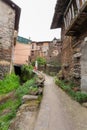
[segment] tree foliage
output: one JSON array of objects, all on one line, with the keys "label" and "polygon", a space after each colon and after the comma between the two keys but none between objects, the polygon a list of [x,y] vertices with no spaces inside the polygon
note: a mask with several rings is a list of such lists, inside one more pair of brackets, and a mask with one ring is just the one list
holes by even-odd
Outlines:
[{"label": "tree foliage", "polygon": [[45,65],[46,63],[46,59],[41,57],[37,57],[37,59],[36,59],[38,63],[38,65]]}]

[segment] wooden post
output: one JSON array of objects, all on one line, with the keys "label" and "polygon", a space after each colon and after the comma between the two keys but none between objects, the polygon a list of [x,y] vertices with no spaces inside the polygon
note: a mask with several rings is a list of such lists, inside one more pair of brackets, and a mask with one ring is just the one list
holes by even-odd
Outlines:
[{"label": "wooden post", "polygon": [[70,24],[70,14],[68,10],[68,27]]},{"label": "wooden post", "polygon": [[75,16],[73,4],[72,3],[71,9],[72,7],[72,18],[74,19]]},{"label": "wooden post", "polygon": [[87,0],[83,0],[82,1],[82,6],[85,2],[86,1],[87,1]]},{"label": "wooden post", "polygon": [[71,8],[70,6],[69,10],[70,18],[70,23],[72,18]]},{"label": "wooden post", "polygon": [[65,29],[67,29],[66,18],[64,18]]},{"label": "wooden post", "polygon": [[67,15],[66,13],[66,29],[68,26]]},{"label": "wooden post", "polygon": [[80,1],[78,0],[76,0],[77,7],[78,9],[78,13],[80,9]]},{"label": "wooden post", "polygon": [[67,14],[67,19],[66,17],[67,21],[67,28],[69,26],[68,17],[68,12]]}]

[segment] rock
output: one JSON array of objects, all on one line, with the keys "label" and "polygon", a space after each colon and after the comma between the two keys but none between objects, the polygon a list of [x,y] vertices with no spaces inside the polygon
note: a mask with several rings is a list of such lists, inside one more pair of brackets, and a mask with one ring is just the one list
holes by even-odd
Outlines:
[{"label": "rock", "polygon": [[37,79],[36,83],[38,87],[43,87],[44,85],[45,78],[44,80],[44,78],[42,79]]},{"label": "rock", "polygon": [[85,103],[84,103],[81,105],[87,108],[87,102]]},{"label": "rock", "polygon": [[44,85],[45,77],[41,72],[37,71],[36,75],[37,73],[37,76],[36,83],[38,87],[43,87]]},{"label": "rock", "polygon": [[19,111],[18,110],[17,115],[20,116],[23,111],[27,111],[25,112],[30,111],[36,111],[37,110],[39,105],[39,101],[37,100],[30,100],[32,101],[28,101],[20,106]]},{"label": "rock", "polygon": [[82,54],[81,53],[77,53],[76,54],[75,53],[73,57],[75,58],[78,58],[82,56]]},{"label": "rock", "polygon": [[20,116],[23,111],[25,111],[28,106],[28,104],[25,104],[21,105],[18,112],[17,111],[17,116]]},{"label": "rock", "polygon": [[42,95],[43,93],[43,88],[40,87],[38,90],[38,95]]},{"label": "rock", "polygon": [[64,78],[63,71],[61,69],[57,74],[57,78],[61,80],[65,79]]},{"label": "rock", "polygon": [[74,71],[73,76],[78,79],[79,77],[80,79],[80,73],[77,72],[76,74]]},{"label": "rock", "polygon": [[39,79],[44,79],[42,78],[46,79],[45,78],[42,72],[33,70],[33,72],[37,75]]},{"label": "rock", "polygon": [[45,78],[41,75],[38,75],[39,80],[40,79],[41,79]]},{"label": "rock", "polygon": [[15,92],[13,92],[15,91],[11,92],[5,95],[1,96],[0,97],[0,103],[6,102],[8,99],[12,99],[15,98]]},{"label": "rock", "polygon": [[64,68],[68,68],[69,66],[69,64],[68,63],[64,63],[63,66]]},{"label": "rock", "polygon": [[29,95],[38,95],[38,90],[36,91],[31,91],[30,90]]},{"label": "rock", "polygon": [[22,102],[25,103],[26,101],[37,100],[38,98],[38,96],[28,95],[24,95],[22,98]]},{"label": "rock", "polygon": [[21,116],[21,112],[19,110],[16,115],[16,117],[17,117]]},{"label": "rock", "polygon": [[43,91],[43,88],[39,87],[38,90],[34,91],[31,90],[29,93],[29,95],[42,95]]},{"label": "rock", "polygon": [[11,112],[11,110],[9,109],[5,109],[5,111],[4,109],[0,115],[1,116],[5,115]]}]

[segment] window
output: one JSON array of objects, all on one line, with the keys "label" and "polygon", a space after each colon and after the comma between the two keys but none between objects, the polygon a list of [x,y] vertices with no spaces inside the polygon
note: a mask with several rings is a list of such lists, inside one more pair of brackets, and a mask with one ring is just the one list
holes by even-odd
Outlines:
[{"label": "window", "polygon": [[34,56],[34,51],[31,51],[31,56]]},{"label": "window", "polygon": [[34,49],[34,44],[32,44],[32,49]]}]

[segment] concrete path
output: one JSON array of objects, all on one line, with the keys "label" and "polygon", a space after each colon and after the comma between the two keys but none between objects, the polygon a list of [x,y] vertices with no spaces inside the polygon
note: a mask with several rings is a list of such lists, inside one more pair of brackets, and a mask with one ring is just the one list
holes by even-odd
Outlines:
[{"label": "concrete path", "polygon": [[68,95],[55,85],[55,84],[52,77],[48,76],[45,76],[46,82],[45,80],[45,85],[43,99],[41,105],[41,106],[37,119],[34,130],[87,130],[87,109],[83,107],[79,104],[71,99]]}]

